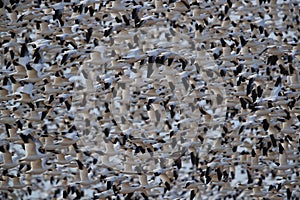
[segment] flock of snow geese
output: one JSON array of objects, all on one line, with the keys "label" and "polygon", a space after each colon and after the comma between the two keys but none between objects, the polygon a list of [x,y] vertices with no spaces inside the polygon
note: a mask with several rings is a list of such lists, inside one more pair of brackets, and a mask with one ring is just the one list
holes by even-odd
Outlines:
[{"label": "flock of snow geese", "polygon": [[0,199],[214,199],[300,199],[300,80],[299,75],[300,67],[300,3],[296,0],[227,0],[205,1],[193,0],[133,0],[123,1],[72,0],[58,1],[0,0],[0,52],[1,56],[0,87],[0,130]]}]

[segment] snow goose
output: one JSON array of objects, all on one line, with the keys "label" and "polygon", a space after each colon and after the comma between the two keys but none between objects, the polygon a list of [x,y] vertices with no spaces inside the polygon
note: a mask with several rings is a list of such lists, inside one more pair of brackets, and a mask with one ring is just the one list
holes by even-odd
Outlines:
[{"label": "snow goose", "polygon": [[42,21],[37,21],[38,24],[39,22],[39,29],[36,30],[36,34],[39,38],[40,35],[47,36],[51,35],[56,32],[55,31],[55,30],[51,28],[50,19],[49,17],[44,17],[40,20]]},{"label": "snow goose", "polygon": [[74,144],[80,139],[78,135],[77,131],[72,132],[64,133],[61,139],[61,140],[58,141],[57,144],[58,145],[62,147],[64,147],[69,146]]},{"label": "snow goose", "polygon": [[174,7],[170,8],[176,12],[181,13],[183,13],[189,10],[190,9],[190,5],[188,1],[186,0],[179,0],[174,2]]},{"label": "snow goose", "polygon": [[263,191],[262,190],[262,186],[260,185],[258,186],[254,186],[252,189],[252,193],[248,194],[252,197],[256,197],[257,198],[267,195],[267,192]]},{"label": "snow goose", "polygon": [[10,169],[16,167],[18,165],[15,161],[15,159],[13,159],[12,154],[9,150],[9,145],[3,145],[5,146],[0,146],[0,150],[2,154],[3,159],[3,163],[1,164],[0,165],[3,169]]},{"label": "snow goose", "polygon": [[8,191],[9,187],[10,187],[9,182],[9,177],[7,175],[3,175],[0,180],[1,180],[0,189],[0,191]]},{"label": "snow goose", "polygon": [[43,65],[37,64],[39,65],[32,66],[29,64],[27,64],[26,67],[26,71],[27,77],[22,79],[19,79],[19,81],[22,81],[30,83],[36,83],[41,81],[48,75],[44,74],[42,75],[41,69],[43,68]]},{"label": "snow goose", "polygon": [[24,119],[25,119],[31,122],[40,122],[41,120],[41,113],[35,110],[32,110],[29,112],[25,115],[24,114]]},{"label": "snow goose", "polygon": [[281,144],[280,142],[279,145],[279,166],[277,167],[276,168],[281,171],[278,173],[280,174],[282,173],[286,175],[288,173],[287,170],[292,169],[295,165],[296,164],[289,163],[288,160],[289,160],[287,154],[285,150]]},{"label": "snow goose", "polygon": [[128,54],[122,57],[119,61],[119,62],[132,63],[133,63],[146,58],[147,56],[140,48],[137,48],[129,50]]},{"label": "snow goose", "polygon": [[27,170],[26,173],[34,175],[41,174],[42,174],[48,170],[51,169],[51,166],[45,166],[46,158],[37,158],[37,159],[30,161],[30,164],[31,168],[28,172]]},{"label": "snow goose", "polygon": [[10,79],[11,85],[11,90],[12,94],[10,95],[14,95],[17,91],[19,87],[24,86],[24,82],[20,81],[18,81],[13,77],[15,76],[10,76],[9,81]]},{"label": "snow goose", "polygon": [[27,47],[27,44],[25,43],[23,43],[21,49],[20,56],[18,60],[18,62],[21,66],[26,67],[28,64],[30,60],[30,56],[29,58],[30,54],[29,51]]},{"label": "snow goose", "polygon": [[22,182],[20,174],[15,175],[17,176],[14,175],[10,175],[10,177],[12,180],[12,186],[9,187],[12,189],[21,189],[27,186]]},{"label": "snow goose", "polygon": [[96,180],[93,180],[89,177],[88,170],[83,164],[81,161],[77,160],[76,161],[78,165],[79,173],[80,177],[80,181],[78,183],[84,186],[89,186],[89,187],[93,185],[98,182],[100,181]]},{"label": "snow goose", "polygon": [[1,110],[1,115],[0,122],[4,124],[12,124],[16,122],[17,120],[13,115],[10,110]]},{"label": "snow goose", "polygon": [[14,72],[10,73],[9,75],[18,78],[16,79],[20,78],[24,78],[27,74],[27,72],[25,66],[18,64],[20,63],[14,62],[15,68]]},{"label": "snow goose", "polygon": [[292,75],[290,75],[288,81],[289,79],[290,85],[291,83],[290,87],[294,89],[298,89],[300,88],[300,84],[299,73],[300,73],[298,69],[297,71],[296,69],[294,70],[293,71]]},{"label": "snow goose", "polygon": [[172,182],[168,175],[167,176],[166,172],[160,171],[154,173],[155,176],[159,176],[163,185],[164,185],[165,190],[166,191],[164,192],[169,191],[171,190],[171,186]]},{"label": "snow goose", "polygon": [[4,139],[11,142],[17,143],[21,142],[21,138],[17,133],[17,128],[8,124],[5,124],[7,129],[7,134],[8,136]]},{"label": "snow goose", "polygon": [[0,101],[8,101],[14,98],[13,97],[13,96],[9,94],[10,90],[10,88],[6,86],[2,86],[1,88],[0,86]]},{"label": "snow goose", "polygon": [[139,23],[137,23],[136,27],[138,28],[145,27],[149,27],[160,22],[162,22],[165,20],[161,18],[158,18],[154,15],[149,15],[151,16],[146,16],[142,17]]},{"label": "snow goose", "polygon": [[25,156],[23,157],[19,160],[20,162],[27,161],[34,161],[42,158],[46,156],[45,154],[40,153],[39,148],[40,145],[38,143],[37,139],[36,139],[32,136],[29,133],[28,135],[20,134],[21,137],[24,142],[25,148]]},{"label": "snow goose", "polygon": [[60,165],[64,165],[65,166],[73,161],[75,161],[75,160],[72,156],[68,155],[64,154],[66,153],[60,152],[58,153],[56,153],[56,159],[55,163]]},{"label": "snow goose", "polygon": [[92,49],[90,54],[90,58],[89,60],[85,60],[84,62],[96,65],[102,65],[107,64],[113,61],[112,60],[112,59],[106,56],[106,53],[108,49],[106,49],[104,45],[100,45],[102,46],[97,46],[93,49]]},{"label": "snow goose", "polygon": [[44,143],[43,148],[47,151],[52,151],[58,149],[60,146],[56,144],[55,143],[54,141],[58,138],[51,135],[45,135],[40,139],[44,139]]}]

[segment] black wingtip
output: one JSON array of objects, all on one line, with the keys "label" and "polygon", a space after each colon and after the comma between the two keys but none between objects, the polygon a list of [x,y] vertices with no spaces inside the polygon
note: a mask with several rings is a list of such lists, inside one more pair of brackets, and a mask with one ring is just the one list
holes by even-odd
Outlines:
[{"label": "black wingtip", "polygon": [[28,135],[20,134],[20,136],[24,143],[30,143],[30,139],[31,141],[33,139],[31,135],[29,133]]},{"label": "black wingtip", "polygon": [[83,164],[80,160],[76,159],[77,165],[78,163],[78,167],[81,171],[82,170],[84,169],[84,165]]},{"label": "black wingtip", "polygon": [[284,150],[284,148],[281,144],[280,142],[279,144],[279,153],[282,154],[283,154]]},{"label": "black wingtip", "polygon": [[0,152],[5,153],[6,151],[4,147],[5,146],[0,146]]}]

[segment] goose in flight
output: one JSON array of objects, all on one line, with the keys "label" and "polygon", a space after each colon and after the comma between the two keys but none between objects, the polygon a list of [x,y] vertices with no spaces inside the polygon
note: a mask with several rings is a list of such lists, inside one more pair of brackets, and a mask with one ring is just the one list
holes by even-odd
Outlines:
[{"label": "goose in flight", "polygon": [[37,139],[36,139],[30,134],[26,135],[24,134],[20,134],[21,137],[24,143],[25,149],[25,156],[19,159],[21,160],[18,161],[22,162],[26,161],[33,161],[38,160],[46,156],[46,155],[40,152],[39,149],[40,144],[38,143]]},{"label": "goose in flight", "polygon": [[2,154],[3,161],[4,162],[0,164],[1,167],[6,170],[7,169],[11,169],[17,166],[18,164],[13,157],[12,153],[9,150],[9,146],[8,144],[6,145],[0,146],[0,150]]},{"label": "goose in flight", "polygon": [[42,174],[48,170],[51,169],[51,166],[45,166],[46,158],[44,157],[42,158],[38,158],[34,160],[30,161],[30,163],[31,169],[28,171],[25,172],[28,173],[32,175],[41,174]]},{"label": "goose in flight", "polygon": [[83,185],[84,186],[90,186],[98,182],[98,180],[92,180],[89,176],[87,168],[86,168],[80,160],[76,160],[76,163],[77,161],[79,171],[80,179],[79,183]]}]

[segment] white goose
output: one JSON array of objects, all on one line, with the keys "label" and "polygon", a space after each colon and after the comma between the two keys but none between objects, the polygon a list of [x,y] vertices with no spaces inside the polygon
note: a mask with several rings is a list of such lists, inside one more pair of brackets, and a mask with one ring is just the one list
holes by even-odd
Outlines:
[{"label": "white goose", "polygon": [[81,161],[77,160],[76,159],[78,166],[80,178],[80,180],[81,181],[77,182],[84,186],[91,186],[98,182],[98,180],[92,180],[89,176],[87,168],[85,167]]},{"label": "white goose", "polygon": [[25,119],[31,122],[41,122],[41,114],[43,113],[41,113],[36,110],[32,110],[29,112],[25,115],[24,114],[24,119]]},{"label": "white goose", "polygon": [[41,174],[42,174],[48,170],[51,169],[51,166],[45,166],[45,162],[46,162],[45,158],[40,158],[36,159],[30,162],[31,169],[28,171],[26,173],[34,175]]},{"label": "white goose", "polygon": [[121,152],[116,151],[114,147],[114,145],[111,141],[107,140],[109,141],[105,141],[105,151],[102,153],[101,158],[101,163],[105,166],[113,166],[117,164],[113,162],[112,163],[111,159],[115,157]]},{"label": "white goose", "polygon": [[0,187],[0,191],[7,191],[8,190],[10,186],[9,185],[9,180],[8,176],[2,176],[0,179],[1,182]]},{"label": "white goose", "polygon": [[20,63],[15,63],[15,71],[9,74],[11,76],[18,78],[24,78],[27,74],[26,68],[22,65],[18,64]]},{"label": "white goose", "polygon": [[40,145],[38,144],[37,140],[30,135],[27,135],[21,134],[21,136],[24,142],[25,148],[25,156],[20,159],[19,161],[21,162],[26,161],[33,161],[38,160],[46,156],[45,154],[40,153],[38,149]]},{"label": "white goose", "polygon": [[295,164],[289,163],[288,162],[288,158],[285,150],[281,150],[283,151],[279,152],[279,165],[280,166],[276,167],[279,171],[280,169],[283,174],[287,173],[286,170],[291,169],[295,166]]},{"label": "white goose", "polygon": [[20,180],[21,178],[19,173],[17,176],[11,176],[12,182],[12,186],[9,187],[12,189],[21,189],[27,186]]},{"label": "white goose", "polygon": [[61,165],[65,165],[71,163],[73,161],[74,161],[76,160],[71,157],[73,156],[68,155],[63,154],[65,153],[57,153],[56,155],[57,161],[56,159],[55,163]]},{"label": "white goose", "polygon": [[41,71],[44,66],[41,64],[37,64],[30,66],[32,65],[28,64],[26,66],[26,70],[27,78],[20,79],[18,80],[23,81],[31,83],[36,83],[43,80],[47,75],[48,74],[42,74],[42,72]]},{"label": "white goose", "polygon": [[2,154],[3,159],[3,163],[0,164],[0,166],[4,169],[10,169],[15,167],[19,164],[15,162],[15,158],[14,160],[12,156],[12,153],[9,152],[9,146],[7,145],[3,145],[5,146],[0,146],[0,150]]},{"label": "white goose", "polygon": [[6,86],[2,86],[1,88],[0,86],[0,102],[3,101],[7,101],[13,99],[13,96],[9,94],[10,90],[11,89]]},{"label": "white goose", "polygon": [[9,128],[8,127],[8,132],[9,136],[5,138],[6,140],[12,142],[19,143],[20,140],[21,142],[21,138],[17,133],[17,128],[13,126]]},{"label": "white goose", "polygon": [[56,150],[59,149],[60,145],[55,144],[54,142],[56,138],[57,137],[55,137],[51,135],[46,135],[44,138],[45,141],[44,144],[43,148],[48,151]]}]

